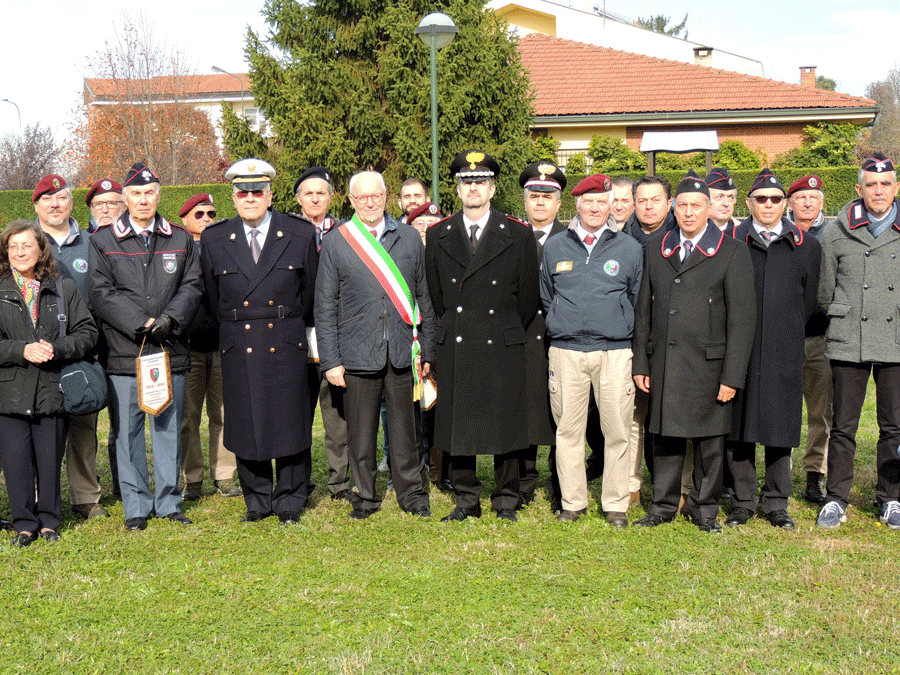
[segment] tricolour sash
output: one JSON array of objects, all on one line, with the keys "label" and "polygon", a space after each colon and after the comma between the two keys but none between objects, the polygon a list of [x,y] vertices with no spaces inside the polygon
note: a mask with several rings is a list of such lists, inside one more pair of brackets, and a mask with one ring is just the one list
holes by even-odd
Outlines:
[{"label": "tricolour sash", "polygon": [[419,400],[422,395],[422,377],[418,363],[421,347],[418,339],[417,326],[421,321],[419,309],[405,280],[395,263],[381,243],[374,238],[371,233],[354,213],[353,219],[338,229],[385,291],[403,320],[412,327],[412,343],[411,354],[414,385],[413,400]]}]

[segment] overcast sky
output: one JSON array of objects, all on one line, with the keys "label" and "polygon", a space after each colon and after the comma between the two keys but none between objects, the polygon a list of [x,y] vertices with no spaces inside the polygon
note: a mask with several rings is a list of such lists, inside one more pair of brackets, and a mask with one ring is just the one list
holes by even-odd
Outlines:
[{"label": "overcast sky", "polygon": [[[86,75],[86,57],[102,46],[107,32],[123,11],[143,9],[153,23],[158,37],[181,46],[199,73],[211,73],[213,64],[232,72],[247,72],[243,51],[247,26],[265,35],[268,31],[260,13],[264,0],[245,0],[241,3],[203,0],[157,0],[153,3],[127,3],[120,0],[108,0],[104,3],[61,0],[55,4],[30,0],[5,0],[2,15],[6,31],[0,46],[4,72],[0,82],[0,135],[20,128],[16,108],[1,99],[15,101],[21,112],[22,126],[39,122],[52,128],[58,138],[64,137],[73,112],[81,101],[82,80]],[[896,2],[829,0],[806,3],[777,0],[734,1],[723,3],[695,0],[661,3],[656,0],[606,0],[606,9],[633,17],[647,17],[662,11],[678,23],[687,12],[689,40],[762,61],[767,77],[798,83],[800,66],[817,66],[817,73],[838,81],[838,91],[862,96],[868,83],[884,78],[900,57],[892,43],[900,31],[900,5]],[[603,0],[570,0],[573,6],[602,5]]]}]

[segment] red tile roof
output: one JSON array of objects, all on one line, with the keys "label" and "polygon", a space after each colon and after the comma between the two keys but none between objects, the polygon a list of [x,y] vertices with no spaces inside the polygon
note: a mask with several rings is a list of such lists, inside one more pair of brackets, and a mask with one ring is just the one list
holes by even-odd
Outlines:
[{"label": "red tile roof", "polygon": [[848,108],[877,106],[876,102],[869,99],[712,68],[646,56],[533,33],[520,38],[519,51],[537,95],[535,106],[537,115],[577,115],[670,112],[691,112],[812,108]]},{"label": "red tile roof", "polygon": [[[235,73],[236,78],[230,75],[222,74],[183,76],[163,76],[151,78],[150,82],[147,88],[154,98],[166,98],[177,94],[191,98],[198,97],[208,98],[223,94],[240,94],[242,88],[236,77],[243,82],[245,92],[249,93],[251,83],[247,73]],[[85,89],[92,92],[94,98],[99,99],[117,96],[117,91],[114,80],[109,79],[85,78]],[[142,90],[140,85],[136,85],[135,90]]]}]

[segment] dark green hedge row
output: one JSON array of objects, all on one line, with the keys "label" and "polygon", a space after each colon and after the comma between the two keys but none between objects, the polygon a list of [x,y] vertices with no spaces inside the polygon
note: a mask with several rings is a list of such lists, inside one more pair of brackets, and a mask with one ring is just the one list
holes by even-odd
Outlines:
[{"label": "dark green hedge row", "polygon": [[[212,194],[218,218],[237,215],[232,201],[230,184],[211,184],[209,185],[177,186],[163,186],[159,212],[168,220],[177,224],[181,223],[178,213],[185,201],[196,193],[206,192]],[[0,191],[0,224],[4,225],[12,220],[19,218],[34,219],[35,213],[31,199],[32,191],[20,190],[16,191]],[[74,190],[73,216],[82,227],[86,227],[90,219],[90,212],[85,203],[85,198],[88,188]]]},{"label": "dark green hedge row", "polygon": [[[814,169],[780,169],[776,174],[786,191],[792,182],[807,175],[816,174],[822,179],[826,198],[825,209],[826,215],[835,216],[846,203],[858,198],[854,187],[857,181],[859,167],[831,167]],[[730,172],[738,187],[738,198],[735,213],[740,216],[750,215],[744,201],[755,177],[760,173],[755,170],[736,170]],[[575,213],[575,199],[571,195],[571,189],[585,176],[581,174],[567,175],[567,190],[563,197],[560,213],[565,219]],[[673,190],[686,173],[679,171],[660,171],[659,174],[664,176],[672,183]],[[642,172],[619,173],[636,181],[646,174]]]}]

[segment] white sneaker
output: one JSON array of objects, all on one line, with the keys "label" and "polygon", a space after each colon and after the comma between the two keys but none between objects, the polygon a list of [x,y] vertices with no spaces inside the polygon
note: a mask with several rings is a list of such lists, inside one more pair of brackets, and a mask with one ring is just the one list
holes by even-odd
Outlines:
[{"label": "white sneaker", "polygon": [[880,522],[886,525],[891,529],[900,529],[900,501],[893,500],[885,503],[882,506]]},{"label": "white sneaker", "polygon": [[846,511],[845,507],[842,507],[837,501],[828,501],[823,507],[820,512],[817,519],[817,526],[826,529],[834,529],[838,527],[847,520]]}]

